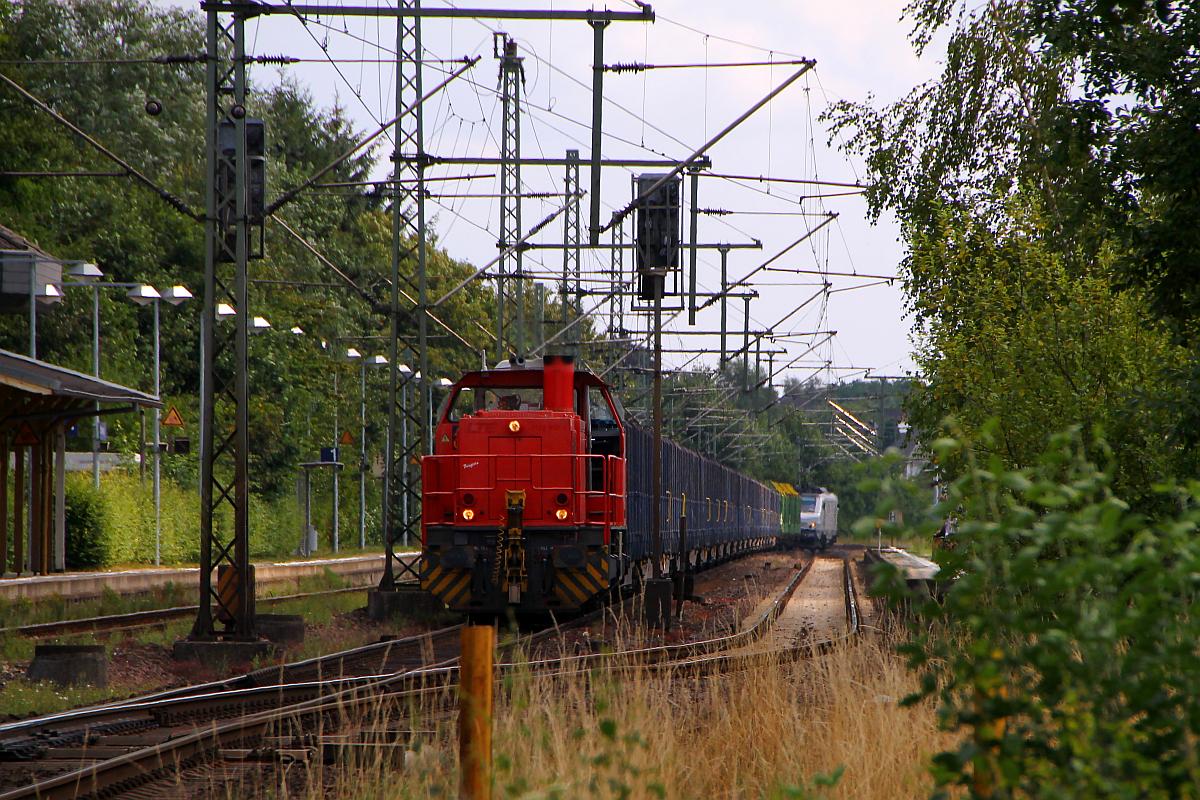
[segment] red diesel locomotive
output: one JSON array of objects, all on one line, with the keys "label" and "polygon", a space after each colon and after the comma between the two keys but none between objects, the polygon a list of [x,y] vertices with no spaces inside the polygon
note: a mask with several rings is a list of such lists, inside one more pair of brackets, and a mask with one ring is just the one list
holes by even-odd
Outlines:
[{"label": "red diesel locomotive", "polygon": [[[422,459],[423,499],[421,585],[453,610],[485,614],[574,611],[622,586],[634,584],[649,567],[650,468],[652,440],[649,433],[625,420],[622,409],[602,379],[587,371],[576,370],[570,356],[548,356],[543,360],[517,361],[498,368],[467,373],[452,388],[438,415],[433,454]],[[663,536],[665,557],[679,560],[678,518],[691,496],[686,555],[689,564],[702,565],[750,549],[771,546],[780,532],[780,498],[776,491],[673,443],[663,441]]]}]

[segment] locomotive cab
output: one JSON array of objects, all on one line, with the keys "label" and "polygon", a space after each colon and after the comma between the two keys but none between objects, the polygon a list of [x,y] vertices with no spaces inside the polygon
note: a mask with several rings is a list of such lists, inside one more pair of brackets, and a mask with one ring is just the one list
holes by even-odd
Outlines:
[{"label": "locomotive cab", "polygon": [[619,574],[619,543],[625,527],[625,442],[621,411],[600,378],[575,368],[569,357],[549,356],[544,360],[510,363],[498,368],[467,373],[452,387],[441,408],[434,434],[434,454],[423,458],[422,585],[454,610],[496,614],[512,608],[519,613],[575,609],[607,591],[613,577]]}]

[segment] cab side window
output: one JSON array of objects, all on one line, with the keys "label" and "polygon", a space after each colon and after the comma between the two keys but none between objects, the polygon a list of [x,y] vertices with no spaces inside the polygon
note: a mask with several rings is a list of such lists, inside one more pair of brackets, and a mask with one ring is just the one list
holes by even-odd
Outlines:
[{"label": "cab side window", "polygon": [[476,405],[477,399],[477,391],[469,387],[464,387],[459,391],[450,408],[447,417],[449,422],[456,423],[463,417],[471,414],[478,410]]},{"label": "cab side window", "polygon": [[589,417],[593,427],[606,428],[616,428],[616,421],[607,402],[599,388],[593,386],[588,388]]}]

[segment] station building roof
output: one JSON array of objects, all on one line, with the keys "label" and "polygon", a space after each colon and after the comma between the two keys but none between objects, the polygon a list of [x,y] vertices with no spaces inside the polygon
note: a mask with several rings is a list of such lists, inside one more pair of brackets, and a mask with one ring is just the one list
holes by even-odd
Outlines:
[{"label": "station building roof", "polygon": [[0,250],[23,251],[30,251],[36,254],[49,258],[51,256],[32,242],[6,226],[0,224]]}]

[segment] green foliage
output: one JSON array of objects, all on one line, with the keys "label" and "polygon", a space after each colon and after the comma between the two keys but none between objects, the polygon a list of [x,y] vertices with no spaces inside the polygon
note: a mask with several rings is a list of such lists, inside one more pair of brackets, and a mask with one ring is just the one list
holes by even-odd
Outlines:
[{"label": "green foliage", "polygon": [[65,482],[66,489],[65,514],[66,546],[66,565],[68,569],[92,568],[101,566],[105,563],[107,551],[103,537],[103,496],[91,483],[75,476]]},{"label": "green foliage", "polygon": [[[929,231],[914,235],[907,277],[912,314],[920,334],[918,358],[923,380],[909,400],[911,420],[930,437],[941,435],[940,421],[950,416],[972,438],[989,418],[997,420],[997,435],[984,441],[1010,465],[1032,464],[1045,446],[1049,432],[1070,424],[1081,424],[1085,437],[1102,428],[1114,454],[1113,477],[1119,491],[1132,499],[1143,496],[1157,479],[1179,467],[1178,449],[1163,445],[1175,422],[1163,406],[1174,390],[1171,374],[1189,359],[1185,350],[1172,343],[1166,327],[1146,319],[1144,300],[1137,291],[1117,289],[1110,278],[1112,258],[1074,267],[1047,244],[1039,220],[1028,215],[999,231],[987,229],[968,215],[945,211]],[[953,476],[956,462],[940,465]]]},{"label": "green foliage", "polygon": [[812,800],[828,795],[823,790],[836,788],[845,772],[845,765],[839,765],[836,769],[829,773],[816,774],[812,779],[801,784],[788,784],[779,786],[767,796],[772,800]]},{"label": "green foliage", "polygon": [[1200,287],[1194,266],[1200,253],[1200,145],[1194,126],[1200,115],[1200,75],[1195,68],[1195,43],[1200,35],[1200,9],[1195,4],[1137,0],[1001,0],[972,6],[943,0],[913,0],[905,9],[918,53],[936,39],[947,43],[942,73],[893,104],[838,102],[825,115],[834,136],[845,136],[849,150],[865,156],[871,178],[868,196],[873,214],[895,211],[911,249],[902,268],[918,335],[926,385],[914,405],[929,438],[944,415],[953,413],[969,431],[991,415],[1001,415],[997,446],[1011,465],[1031,463],[1051,432],[1071,423],[1104,426],[1116,455],[1115,485],[1128,496],[1164,474],[1191,474],[1199,451],[1200,377],[1194,354],[1200,323]]},{"label": "green foliage", "polygon": [[[155,529],[153,495],[149,480],[144,484],[135,472],[116,471],[103,475],[100,492],[93,488],[90,475],[75,473],[67,478],[67,524],[68,552],[78,545],[87,562],[81,561],[78,566],[100,567],[121,564],[154,562]],[[195,493],[187,491],[169,481],[161,483],[161,559],[166,564],[193,563],[198,560],[198,499]],[[84,526],[76,530],[76,519]]]},{"label": "green foliage", "polygon": [[882,525],[887,536],[900,529],[927,521],[932,511],[932,488],[917,480],[904,478],[905,461],[898,451],[892,450],[879,457],[856,463],[843,461],[831,464],[826,468],[824,485],[838,495],[838,520],[840,534],[845,535],[852,531],[863,540],[875,541],[876,528]]},{"label": "green foliage", "polygon": [[[67,549],[72,559],[70,567],[110,567],[115,565],[153,562],[155,538],[153,494],[150,481],[143,482],[135,471],[117,471],[103,475],[100,492],[93,488],[90,475],[75,473],[67,478]],[[161,484],[161,561],[167,565],[195,563],[199,560],[199,501],[196,491],[164,479]],[[250,503],[251,523],[250,551],[253,558],[285,558],[294,551],[299,542],[302,512],[295,498],[290,495],[267,499],[252,494]],[[345,545],[357,544],[357,509],[343,503],[340,517]],[[217,525],[226,528],[232,524],[231,514],[218,514]],[[331,526],[316,516],[318,527],[328,530]],[[322,550],[329,550],[330,544],[327,537],[321,544]],[[316,512],[319,516],[322,506],[318,504]]]},{"label": "green foliage", "polygon": [[[940,789],[957,786],[977,797],[1118,798],[1194,797],[1200,782],[1200,760],[1193,745],[1200,730],[1200,705],[1191,683],[1198,665],[1195,646],[1200,626],[1191,611],[1200,565],[1200,483],[1156,489],[1177,511],[1156,519],[1147,518],[1114,492],[1111,477],[1093,460],[1112,461],[1104,442],[1088,442],[1077,428],[1054,439],[1033,467],[1010,470],[990,446],[978,448],[947,437],[936,444],[940,458],[961,457],[967,464],[963,475],[950,486],[942,511],[960,516],[956,549],[938,552],[943,574],[958,576],[939,602],[908,597],[893,570],[881,571],[892,583],[893,596],[905,597],[916,607],[912,643],[903,648],[923,677],[919,697],[937,697],[944,726],[961,735],[958,746],[935,757],[933,771]],[[977,452],[994,453],[978,461]]]}]

